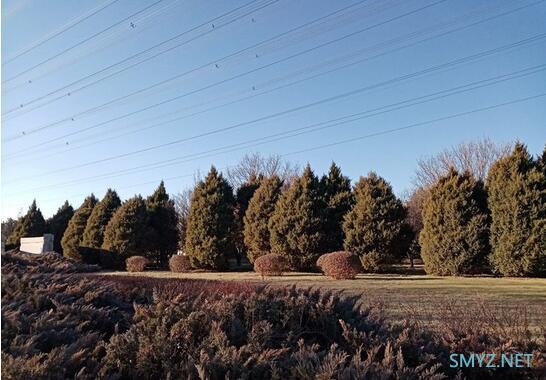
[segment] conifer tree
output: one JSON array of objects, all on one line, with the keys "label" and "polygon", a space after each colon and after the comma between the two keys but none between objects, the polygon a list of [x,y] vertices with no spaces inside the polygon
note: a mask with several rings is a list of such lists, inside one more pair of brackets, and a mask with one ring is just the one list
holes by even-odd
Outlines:
[{"label": "conifer tree", "polygon": [[410,239],[407,235],[409,228],[405,221],[406,211],[401,201],[395,196],[389,183],[384,179],[372,172],[366,177],[361,177],[354,190],[355,203],[352,209],[346,214],[343,226],[345,237],[344,245],[346,250],[350,251],[360,256],[364,269],[371,271],[376,271],[405,254],[409,247]]},{"label": "conifer tree", "polygon": [[278,176],[273,176],[270,178],[263,179],[250,201],[244,217],[244,242],[247,249],[247,256],[252,264],[257,258],[271,252],[270,237],[268,223],[275,209],[276,203],[281,193],[282,187],[282,182]]},{"label": "conifer tree", "polygon": [[46,226],[47,232],[54,235],[54,251],[61,254],[63,253],[61,242],[61,240],[67,227],[69,222],[74,214],[74,210],[72,206],[66,200],[63,205],[58,209],[55,215],[54,215],[46,221]]},{"label": "conifer tree", "polygon": [[81,261],[83,259],[81,255],[81,243],[83,238],[83,234],[89,218],[97,202],[96,197],[92,194],[86,198],[82,204],[74,213],[74,214],[70,220],[61,240],[62,247],[64,256],[70,258]]},{"label": "conifer tree", "polygon": [[142,197],[139,195],[127,200],[117,209],[107,225],[105,230],[102,248],[103,249],[114,254],[117,262],[122,262],[129,257],[137,255],[141,255],[145,252],[149,235],[149,223],[146,205]]},{"label": "conifer tree", "polygon": [[326,205],[325,228],[325,250],[328,252],[334,252],[342,249],[344,240],[343,223],[344,218],[352,206],[353,202],[353,198],[350,181],[348,177],[342,175],[340,168],[332,161],[328,175],[324,175],[320,180],[321,192]]},{"label": "conifer tree", "polygon": [[301,177],[297,178],[285,192],[281,195],[269,222],[271,252],[286,257],[293,270],[314,270],[317,258],[325,252],[324,237],[324,212],[325,206],[320,193],[319,181],[308,164]]},{"label": "conifer tree", "polygon": [[25,216],[19,220],[13,232],[7,241],[7,245],[11,247],[16,247],[20,246],[20,239],[23,237],[42,237],[46,229],[45,221],[39,208],[37,208],[36,202],[34,199]]},{"label": "conifer tree", "polygon": [[214,269],[225,269],[227,265],[227,258],[234,253],[234,247],[232,239],[232,231],[234,220],[234,200],[232,188],[220,173],[213,166],[205,179],[198,183],[193,193],[188,221],[185,251],[194,267]]},{"label": "conifer tree", "polygon": [[160,185],[146,200],[146,204],[149,220],[149,226],[148,253],[148,258],[161,267],[167,267],[170,256],[177,254],[178,244],[177,216],[174,203],[169,197],[162,180]]},{"label": "conifer tree", "polygon": [[542,169],[540,160],[534,161],[524,145],[518,143],[510,155],[501,159],[494,163],[489,172],[487,184],[489,207],[491,211],[491,235],[490,239],[492,251],[489,259],[495,272],[507,276],[523,276],[540,275],[546,273],[546,176]]},{"label": "conifer tree", "polygon": [[486,194],[481,181],[477,180],[469,173],[460,174],[454,169],[450,169],[447,175],[443,177],[431,188],[424,205],[423,216],[423,228],[420,234],[421,256],[425,265],[425,269],[428,274],[441,275],[457,275],[473,273],[483,271],[489,251],[489,216],[487,206]]},{"label": "conifer tree", "polygon": [[103,199],[97,203],[88,219],[84,232],[81,245],[85,247],[100,249],[103,242],[105,228],[115,212],[121,205],[121,200],[115,191],[111,189],[108,189]]},{"label": "conifer tree", "polygon": [[247,254],[244,239],[244,230],[245,222],[244,218],[250,202],[253,196],[260,185],[261,177],[251,176],[251,178],[237,189],[235,199],[234,231],[233,232],[237,258],[239,264],[242,257]]}]

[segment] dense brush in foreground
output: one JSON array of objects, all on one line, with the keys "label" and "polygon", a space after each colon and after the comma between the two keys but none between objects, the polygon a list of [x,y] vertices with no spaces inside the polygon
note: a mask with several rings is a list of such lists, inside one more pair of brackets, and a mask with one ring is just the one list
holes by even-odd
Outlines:
[{"label": "dense brush in foreground", "polygon": [[[2,377],[6,379],[30,379],[93,378],[122,379],[160,378],[165,379],[290,379],[411,379],[478,378],[483,379],[538,378],[545,365],[543,344],[530,339],[516,341],[475,331],[450,331],[441,335],[408,325],[395,327],[386,323],[378,309],[359,306],[357,298],[341,297],[337,294],[291,288],[267,288],[244,284],[218,282],[96,277],[79,273],[89,269],[49,255],[33,258],[15,255],[2,255]],[[533,369],[466,369],[461,374],[449,367],[449,353],[534,352]]]}]

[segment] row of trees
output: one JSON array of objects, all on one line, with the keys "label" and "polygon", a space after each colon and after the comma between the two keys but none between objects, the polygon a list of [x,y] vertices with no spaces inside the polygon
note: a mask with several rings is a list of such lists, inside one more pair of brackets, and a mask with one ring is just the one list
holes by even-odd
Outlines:
[{"label": "row of trees", "polygon": [[165,267],[170,256],[177,252],[178,246],[177,217],[173,201],[169,199],[163,181],[152,195],[145,199],[140,196],[135,196],[122,203],[116,192],[110,188],[100,202],[93,194],[87,197],[76,211],[66,202],[53,217],[45,221],[34,200],[26,215],[19,219],[7,242],[7,248],[18,247],[21,237],[32,236],[40,236],[46,233],[53,233],[55,237],[55,250],[65,256],[79,261],[94,262],[115,266],[133,255],[144,255],[158,266]]}]

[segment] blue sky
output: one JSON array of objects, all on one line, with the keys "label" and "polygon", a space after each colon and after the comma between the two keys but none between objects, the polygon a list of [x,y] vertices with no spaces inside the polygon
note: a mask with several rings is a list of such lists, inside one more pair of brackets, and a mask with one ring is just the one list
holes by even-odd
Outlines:
[{"label": "blue sky", "polygon": [[[221,168],[234,164],[246,153],[279,154],[300,165],[309,162],[318,174],[325,172],[333,159],[352,180],[373,170],[390,181],[398,195],[410,187],[417,160],[464,141],[485,137],[501,142],[521,139],[535,155],[546,143],[546,96],[523,100],[546,92],[546,24],[546,1],[369,0],[365,1],[260,0],[252,1],[146,0],[70,1],[11,0],[2,2],[2,217],[15,216],[36,199],[45,216],[50,216],[67,198],[76,208],[91,191],[101,198],[109,186],[116,189],[124,199],[136,193],[149,194],[163,178],[169,192],[176,193],[191,185],[195,171],[206,172],[212,163]],[[343,116],[381,109],[351,122],[287,137],[291,130],[317,125]],[[485,86],[430,100],[400,108],[396,104],[473,83]],[[107,3],[105,9],[26,53],[27,48]],[[515,103],[385,134],[390,130],[514,101]],[[120,101],[112,101],[170,78],[177,78]],[[314,150],[308,149],[364,136],[359,140]],[[144,50],[185,32],[182,36],[139,55]],[[259,139],[283,133],[284,139]],[[239,51],[243,52],[228,59],[220,59]]]}]

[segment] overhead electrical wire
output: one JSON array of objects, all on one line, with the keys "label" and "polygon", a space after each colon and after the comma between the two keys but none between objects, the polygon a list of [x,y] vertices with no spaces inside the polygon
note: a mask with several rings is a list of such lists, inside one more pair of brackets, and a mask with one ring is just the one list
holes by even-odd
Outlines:
[{"label": "overhead electrical wire", "polygon": [[77,17],[59,28],[58,30],[52,32],[40,39],[32,43],[27,47],[13,54],[14,55],[2,62],[2,65],[6,65],[20,57],[39,47],[66,32],[102,11],[111,6],[120,0],[109,0]]},{"label": "overhead electrical wire", "polygon": [[[206,90],[231,81],[248,75],[276,64],[290,60],[313,51],[375,28],[411,15],[448,0],[439,0],[405,13],[342,36],[330,41],[323,43],[260,67],[251,70],[194,90],[139,109],[114,118],[100,124],[108,123],[119,120],[172,102],[193,94]],[[39,127],[33,128],[23,132],[23,134],[14,136],[5,139],[5,141],[10,141],[27,136],[40,131],[51,128],[69,121],[75,121],[77,118],[92,112],[110,104],[126,98],[135,94],[136,92],[119,97],[103,104],[83,111],[71,116]],[[144,91],[150,87],[145,88],[137,91],[139,92]],[[88,128],[82,130],[88,130]]]},{"label": "overhead electrical wire", "polygon": [[[520,7],[481,20],[446,31],[440,34],[429,37],[379,54],[352,62],[339,67],[279,86],[273,88],[262,92],[256,93],[256,89],[260,89],[268,83],[277,83],[295,74],[289,74],[279,78],[272,79],[264,83],[254,86],[251,91],[252,95],[241,98],[196,112],[172,119],[160,123],[119,134],[110,138],[101,138],[99,141],[89,142],[89,136],[84,139],[87,143],[82,146],[71,147],[60,152],[55,152],[47,156],[50,156],[83,147],[86,147],[120,137],[157,127],[219,108],[259,96],[284,88],[342,69],[349,67],[361,62],[370,60],[390,53],[405,48],[467,28],[497,18],[513,13],[524,7]],[[400,36],[393,39],[383,42],[347,55],[343,57],[334,59],[317,65],[311,68],[307,67],[296,72],[310,72],[316,68],[354,56],[368,50],[373,50],[382,45],[387,45],[402,39]],[[429,31],[437,28],[444,24],[440,23],[420,30],[402,37],[411,38],[419,35],[424,31]],[[461,19],[467,19],[470,14],[465,14],[452,21],[446,25],[456,24]],[[52,149],[42,145],[42,149],[36,147],[32,152],[38,154],[43,150]],[[14,156],[17,157],[17,154],[5,157],[8,160]],[[68,142],[61,144],[61,147],[66,147]],[[162,117],[180,112],[177,111],[160,117]],[[538,2],[524,6],[525,7],[531,6],[538,3]],[[24,150],[18,154],[25,154]],[[103,137],[104,133],[102,133],[98,136]],[[151,120],[159,118],[154,116]],[[185,109],[194,107],[185,107]]]},{"label": "overhead electrical wire", "polygon": [[[322,122],[284,132],[239,143],[198,153],[138,166],[127,170],[141,170],[147,167],[157,169],[159,164],[170,163],[162,166],[168,166],[178,162],[181,159],[195,159],[195,156],[199,156],[227,148],[231,148],[263,140],[268,140],[272,138],[276,140],[281,139],[297,136],[302,134],[324,129],[391,112],[455,95],[530,75],[546,70],[546,64],[542,64],[529,67],[513,72],[488,78],[413,98],[387,105],[339,117]],[[123,154],[55,170],[28,177],[24,177],[16,179],[8,183],[16,182],[30,178],[34,179],[48,176],[49,175],[82,168],[110,161],[119,158],[128,156],[128,154]],[[117,175],[124,172],[124,170],[111,173]],[[64,186],[69,183],[63,183]]]},{"label": "overhead electrical wire", "polygon": [[[348,11],[356,6],[368,1],[369,0],[361,0],[361,1],[342,8],[313,20],[297,27],[235,52],[218,59],[213,60],[162,82],[153,86],[155,87],[179,78],[203,69],[220,64],[226,60],[271,42],[284,36],[323,20],[327,19],[342,12]],[[148,52],[187,33],[217,21],[220,18],[228,14],[224,14],[197,26],[176,36],[162,42],[106,67],[77,80],[69,84],[26,102],[24,102],[23,107],[13,107],[2,115],[8,115],[57,93],[67,89],[74,85],[82,82],[98,74],[100,74],[110,69]],[[184,41],[171,47],[167,50],[161,51],[143,60],[89,83],[85,85],[62,94],[42,104],[38,107],[30,108],[33,110],[52,103],[65,97],[70,96],[103,81],[111,78],[123,72],[181,46],[196,39],[194,38],[190,41]],[[215,26],[216,27],[196,37],[198,38],[217,30],[221,27]],[[246,14],[232,21],[233,22],[248,16]],[[17,116],[26,114],[24,113],[18,113]]]}]

